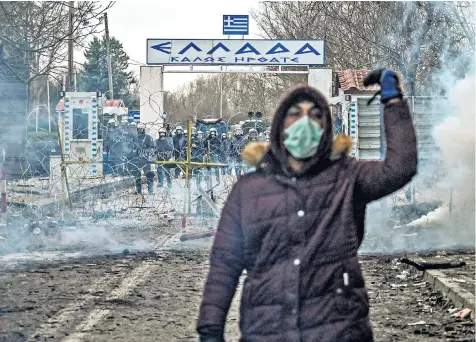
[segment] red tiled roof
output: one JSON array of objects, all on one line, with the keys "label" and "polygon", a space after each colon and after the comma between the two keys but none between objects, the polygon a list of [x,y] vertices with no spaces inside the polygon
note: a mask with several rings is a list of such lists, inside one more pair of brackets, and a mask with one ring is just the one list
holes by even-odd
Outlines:
[{"label": "red tiled roof", "polygon": [[364,87],[363,82],[364,78],[371,70],[353,70],[347,69],[349,70],[345,70],[337,71],[338,79],[339,79],[340,87],[343,91],[347,91],[353,88],[362,91],[376,91],[380,89],[380,85],[373,85],[369,87]]},{"label": "red tiled roof", "polygon": [[[112,100],[106,100],[104,106],[105,107],[120,107],[122,102],[123,101],[119,99],[116,99]],[[64,100],[65,99],[60,99],[56,107],[56,111],[63,111],[65,107]]]},{"label": "red tiled roof", "polygon": [[56,107],[56,111],[59,112],[59,111],[63,111],[65,106],[64,103],[64,99],[60,99]]},{"label": "red tiled roof", "polygon": [[105,107],[120,107],[122,100],[118,99],[114,99],[112,100],[106,100],[104,106]]}]

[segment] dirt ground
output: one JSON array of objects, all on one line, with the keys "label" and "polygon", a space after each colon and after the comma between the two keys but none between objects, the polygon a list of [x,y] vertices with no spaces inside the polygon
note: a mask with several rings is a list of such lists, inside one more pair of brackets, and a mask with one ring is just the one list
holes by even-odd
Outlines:
[{"label": "dirt ground", "polygon": [[[155,252],[141,253],[118,253],[114,255],[22,264],[14,268],[4,268],[0,274],[0,341],[124,341],[196,341],[195,324],[204,282],[208,268],[209,250],[185,249],[181,250],[166,248]],[[474,341],[474,320],[451,318],[448,310],[452,305],[422,280],[422,274],[411,267],[398,262],[398,256],[367,256],[361,256],[372,306],[371,313],[376,341]],[[227,341],[237,341],[239,337],[238,324],[238,296],[235,297],[226,326]],[[458,272],[468,272],[474,280],[474,253],[466,254],[452,254],[454,258],[464,258],[473,263]]]}]

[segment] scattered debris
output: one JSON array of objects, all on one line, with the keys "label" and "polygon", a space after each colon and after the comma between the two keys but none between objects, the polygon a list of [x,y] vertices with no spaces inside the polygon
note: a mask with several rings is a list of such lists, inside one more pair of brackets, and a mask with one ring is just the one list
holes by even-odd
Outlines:
[{"label": "scattered debris", "polygon": [[442,269],[455,268],[462,267],[466,265],[466,263],[462,261],[444,262],[439,263],[429,262],[416,262],[407,258],[402,258],[399,260],[403,263],[407,264],[416,268],[416,269],[420,271],[424,271],[430,269]]},{"label": "scattered debris", "polygon": [[406,324],[409,326],[421,325],[425,325],[428,324],[424,321],[418,321],[418,322]]},{"label": "scattered debris", "polygon": [[471,314],[471,309],[465,308],[467,309],[464,309],[460,311],[453,314],[452,317],[459,318],[457,317],[461,318],[464,318]]}]

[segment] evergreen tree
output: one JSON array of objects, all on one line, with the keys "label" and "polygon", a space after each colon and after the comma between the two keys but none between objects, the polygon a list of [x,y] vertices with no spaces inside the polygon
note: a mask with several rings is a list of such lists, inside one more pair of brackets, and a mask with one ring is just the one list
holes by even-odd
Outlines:
[{"label": "evergreen tree", "polygon": [[[89,44],[84,54],[87,59],[80,77],[80,87],[81,91],[94,92],[99,91],[106,93],[106,97],[110,99],[110,94],[105,92],[109,91],[107,62],[106,45],[105,35],[101,40],[95,37]],[[114,94],[114,98],[118,99],[122,99],[127,106],[133,105],[133,95],[131,92],[131,84],[136,82],[132,72],[127,71],[129,65],[128,62],[129,58],[122,45],[117,39],[111,37],[110,44],[113,86]]]}]

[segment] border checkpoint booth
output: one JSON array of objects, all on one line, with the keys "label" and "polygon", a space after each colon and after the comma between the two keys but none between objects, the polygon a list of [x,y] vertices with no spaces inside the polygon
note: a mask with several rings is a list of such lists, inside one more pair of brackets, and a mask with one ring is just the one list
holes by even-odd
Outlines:
[{"label": "border checkpoint booth", "polygon": [[[98,104],[98,93],[94,92],[66,92],[56,107],[59,119],[60,141],[61,150],[66,166],[67,176],[72,179],[99,178],[103,176],[102,151],[103,144],[102,133],[99,126],[101,113],[101,109]],[[62,178],[61,171],[61,156],[52,156],[50,160],[50,181],[56,181]]]}]

